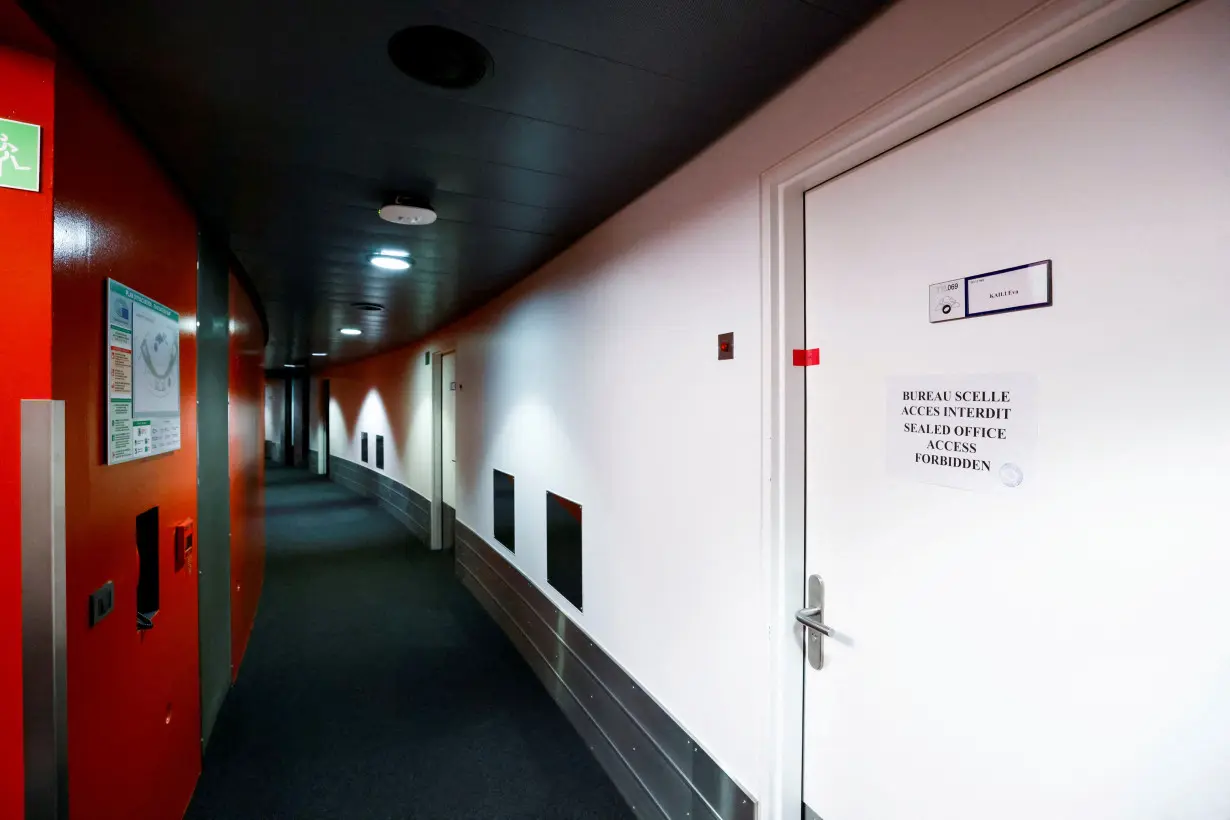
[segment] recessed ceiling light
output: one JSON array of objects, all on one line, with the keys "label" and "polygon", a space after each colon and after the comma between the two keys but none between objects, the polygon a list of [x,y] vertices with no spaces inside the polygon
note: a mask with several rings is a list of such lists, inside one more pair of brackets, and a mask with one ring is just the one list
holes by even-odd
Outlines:
[{"label": "recessed ceiling light", "polygon": [[290,364],[288,363],[284,365],[284,367],[289,368],[297,368],[301,366],[297,364]]},{"label": "recessed ceiling light", "polygon": [[314,357],[323,357],[327,356],[327,353],[323,352],[313,352],[311,355]]},{"label": "recessed ceiling light", "polygon": [[369,260],[372,265],[383,269],[401,271],[409,269],[411,265],[407,259],[382,255],[373,255]]},{"label": "recessed ceiling light", "polygon": [[350,336],[358,336],[362,334],[362,330],[358,328],[348,327],[342,327],[339,332],[343,335]]},{"label": "recessed ceiling light", "polygon": [[390,257],[407,258],[410,256],[410,252],[399,249],[392,249],[387,248],[379,250],[379,255]]}]

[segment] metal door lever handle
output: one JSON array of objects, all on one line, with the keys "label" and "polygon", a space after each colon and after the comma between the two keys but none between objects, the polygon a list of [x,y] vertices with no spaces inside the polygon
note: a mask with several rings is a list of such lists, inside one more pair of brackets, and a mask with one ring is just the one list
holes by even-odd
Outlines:
[{"label": "metal door lever handle", "polygon": [[817,618],[822,612],[822,607],[810,607],[799,610],[796,614],[796,621],[804,626],[817,632],[827,637],[831,637],[833,633],[832,629]]}]

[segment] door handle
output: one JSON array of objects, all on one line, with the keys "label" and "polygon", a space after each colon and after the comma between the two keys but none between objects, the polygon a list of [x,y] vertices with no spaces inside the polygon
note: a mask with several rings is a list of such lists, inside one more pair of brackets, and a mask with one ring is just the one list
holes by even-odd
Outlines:
[{"label": "door handle", "polygon": [[805,627],[807,638],[807,659],[812,668],[818,670],[822,669],[824,664],[823,637],[833,637],[833,629],[824,623],[824,607],[825,589],[823,579],[818,575],[812,575],[808,577],[807,590],[807,607],[796,612],[795,617],[796,621]]},{"label": "door handle", "polygon": [[810,607],[797,611],[795,617],[797,622],[808,628],[828,637],[832,637],[832,629],[817,618],[822,616],[822,607]]}]

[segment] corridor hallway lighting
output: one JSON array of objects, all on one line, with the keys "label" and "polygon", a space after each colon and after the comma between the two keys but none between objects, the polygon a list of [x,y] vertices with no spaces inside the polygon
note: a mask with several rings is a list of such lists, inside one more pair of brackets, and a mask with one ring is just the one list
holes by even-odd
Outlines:
[{"label": "corridor hallway lighting", "polygon": [[345,327],[341,328],[339,332],[343,335],[350,336],[358,336],[362,334],[362,332],[360,329],[351,327]]},{"label": "corridor hallway lighting", "polygon": [[411,267],[411,263],[407,259],[379,254],[371,256],[370,261],[372,265],[383,269],[399,271],[407,270]]},{"label": "corridor hallway lighting", "polygon": [[327,353],[323,352],[313,352],[311,355],[314,357],[324,357],[328,355]]}]

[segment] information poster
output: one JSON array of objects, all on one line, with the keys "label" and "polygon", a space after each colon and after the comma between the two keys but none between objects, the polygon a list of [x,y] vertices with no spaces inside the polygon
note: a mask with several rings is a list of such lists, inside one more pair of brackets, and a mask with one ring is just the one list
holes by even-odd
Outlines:
[{"label": "information poster", "polygon": [[107,464],[115,464],[177,450],[180,446],[180,349],[178,313],[115,281],[109,279],[107,297],[106,354],[107,358]]},{"label": "information poster", "polygon": [[1034,479],[1034,456],[1037,433],[1036,408],[1036,378],[1022,374],[956,376],[936,375],[888,378],[887,383],[887,454],[889,475],[906,480],[969,490],[992,491],[1014,490]]}]

